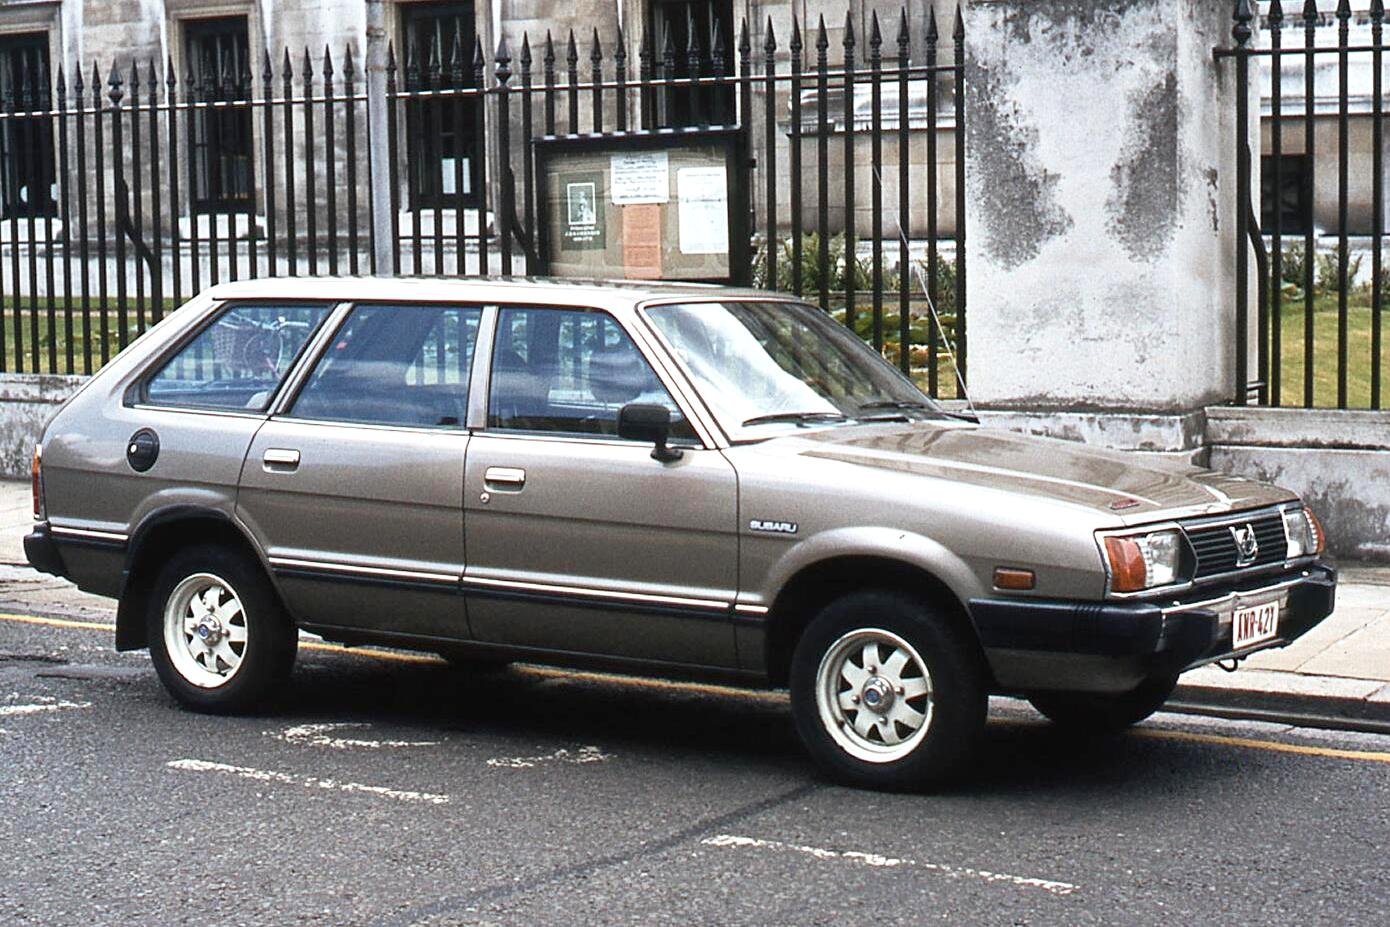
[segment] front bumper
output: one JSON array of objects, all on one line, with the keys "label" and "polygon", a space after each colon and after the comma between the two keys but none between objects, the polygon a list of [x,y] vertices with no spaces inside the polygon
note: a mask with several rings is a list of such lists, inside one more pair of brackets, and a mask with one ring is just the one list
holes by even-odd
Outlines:
[{"label": "front bumper", "polygon": [[[1129,692],[1146,679],[1180,672],[1205,663],[1290,644],[1332,613],[1335,603],[1336,569],[1316,564],[1252,585],[1199,593],[1184,599],[1155,602],[1090,602],[985,598],[970,600],[970,611],[1000,691],[1061,690],[1099,692]],[[1231,619],[1235,609],[1274,601],[1281,602],[1277,637],[1239,651],[1232,650]]]}]

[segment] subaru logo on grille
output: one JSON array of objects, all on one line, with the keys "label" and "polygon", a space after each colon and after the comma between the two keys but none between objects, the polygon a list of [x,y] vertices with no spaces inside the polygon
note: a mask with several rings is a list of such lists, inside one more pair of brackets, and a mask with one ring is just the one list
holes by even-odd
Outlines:
[{"label": "subaru logo on grille", "polygon": [[1259,545],[1253,526],[1248,523],[1241,526],[1231,526],[1230,530],[1237,553],[1237,567],[1243,567],[1248,566],[1254,562],[1259,552]]}]

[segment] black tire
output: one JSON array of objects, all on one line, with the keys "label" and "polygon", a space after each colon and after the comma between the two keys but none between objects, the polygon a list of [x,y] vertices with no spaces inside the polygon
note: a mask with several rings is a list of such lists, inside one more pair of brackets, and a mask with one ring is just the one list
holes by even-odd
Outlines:
[{"label": "black tire", "polygon": [[1027,697],[1035,708],[1057,725],[1077,733],[1107,734],[1117,732],[1140,722],[1159,710],[1171,695],[1177,684],[1178,675],[1165,675],[1149,679],[1132,691],[1118,694],[1104,694],[1069,692],[1034,692]]},{"label": "black tire", "polygon": [[[986,672],[976,641],[956,623],[914,596],[894,591],[861,591],[845,595],[826,606],[808,625],[794,651],[789,677],[793,715],[799,735],[814,760],[832,778],[845,784],[883,790],[916,790],[949,783],[968,767],[983,729],[987,710]],[[914,649],[925,670],[926,695],[911,695],[899,686],[893,695],[870,694],[870,689],[896,677],[889,668],[900,649],[896,643],[875,644],[878,654],[890,654],[873,673],[867,672],[867,656],[856,664],[852,655],[860,640],[879,640],[883,632]],[[826,694],[823,714],[819,691],[823,685],[860,705],[887,698],[890,706],[879,714],[864,714],[865,719],[886,718],[899,700],[926,718],[916,734],[901,736],[912,728],[892,720],[877,722],[893,728],[890,736],[871,726],[869,732],[855,734],[865,708],[837,708]],[[915,691],[922,688],[910,659],[901,680]],[[846,670],[864,671],[864,681],[857,689],[843,674]],[[892,746],[884,742],[880,756],[872,740],[886,737],[903,738]]]},{"label": "black tire", "polygon": [[[244,553],[219,545],[200,545],[184,549],[173,555],[158,573],[149,601],[146,619],[151,656],[162,683],[176,700],[193,711],[217,714],[247,713],[266,708],[290,675],[297,649],[297,631],[259,565]],[[220,684],[205,672],[199,672],[199,657],[173,654],[166,632],[165,613],[176,593],[181,597],[198,588],[197,576],[209,576],[221,582],[240,601],[239,617],[233,616],[219,632],[235,653],[237,646],[230,629],[235,625],[245,629],[244,640],[240,643],[239,666]],[[218,671],[230,665],[215,655],[210,658]],[[205,686],[194,683],[190,677],[204,680]],[[197,646],[189,643],[189,653]]]}]

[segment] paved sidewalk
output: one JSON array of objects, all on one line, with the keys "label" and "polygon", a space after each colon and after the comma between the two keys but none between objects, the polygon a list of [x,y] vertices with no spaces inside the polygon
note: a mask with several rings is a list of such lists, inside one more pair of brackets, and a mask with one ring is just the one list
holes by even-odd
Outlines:
[{"label": "paved sidewalk", "polygon": [[[1185,674],[1174,700],[1190,708],[1311,715],[1324,719],[1343,718],[1390,724],[1390,566],[1343,565],[1336,613],[1292,646],[1251,656],[1234,674],[1212,665]],[[32,525],[29,483],[0,480],[0,596],[10,609],[21,605],[37,610],[75,615],[111,614],[112,601],[79,593],[70,583],[28,570],[21,541]]]}]

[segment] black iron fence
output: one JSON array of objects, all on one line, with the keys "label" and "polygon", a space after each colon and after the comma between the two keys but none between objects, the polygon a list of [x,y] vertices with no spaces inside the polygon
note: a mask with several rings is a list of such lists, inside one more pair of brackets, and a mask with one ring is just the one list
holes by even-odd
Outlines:
[{"label": "black iron fence", "polygon": [[[1384,300],[1390,287],[1383,256],[1386,225],[1384,60],[1386,50],[1384,0],[1355,8],[1345,0],[1329,11],[1310,0],[1286,12],[1279,0],[1267,4],[1261,17],[1249,0],[1237,0],[1233,48],[1217,50],[1217,57],[1233,59],[1237,84],[1237,144],[1238,196],[1235,271],[1237,307],[1235,401],[1287,406],[1381,409],[1386,347],[1383,336]],[[1260,188],[1255,189],[1251,139],[1261,139]]]},{"label": "black iron fence", "polygon": [[[694,29],[680,48],[670,33],[644,36],[630,49],[625,35],[604,36],[503,40],[493,55],[463,38],[389,51],[380,92],[372,92],[358,52],[260,55],[259,68],[238,54],[177,74],[173,62],[59,68],[50,76],[38,59],[0,87],[0,371],[90,373],[191,294],[217,282],[277,275],[392,273],[454,276],[532,273],[546,263],[537,252],[540,190],[534,144],[549,137],[671,135],[720,127],[737,128],[750,161],[738,181],[746,191],[751,235],[731,279],[803,294],[843,320],[933,393],[954,396],[965,367],[963,94],[958,91],[964,38],[960,19],[943,35],[927,5],[914,33],[906,8],[893,24],[791,25],[787,36],[742,22],[729,49],[718,27],[706,40]],[[386,180],[390,197],[373,197],[373,174]],[[377,121],[385,124],[385,139],[371,137]]]}]

